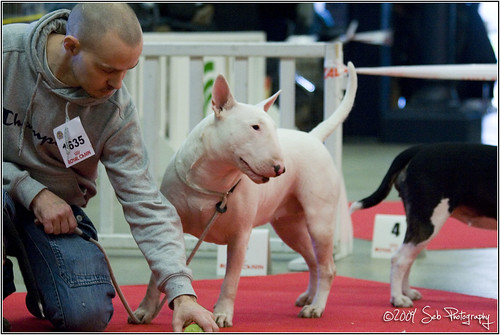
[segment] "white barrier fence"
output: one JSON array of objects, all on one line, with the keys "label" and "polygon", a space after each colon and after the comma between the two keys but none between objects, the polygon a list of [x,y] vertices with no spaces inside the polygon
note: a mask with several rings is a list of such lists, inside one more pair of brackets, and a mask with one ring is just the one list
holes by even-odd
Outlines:
[{"label": "white barrier fence", "polygon": [[498,64],[442,64],[438,65],[423,65],[401,66],[356,68],[358,74],[400,77],[424,79],[445,80],[462,80],[485,81],[496,81],[498,76]]},{"label": "white barrier fence", "polygon": [[[172,42],[149,42],[145,41],[141,64],[134,73],[129,88],[135,97],[142,120],[144,139],[152,161],[151,167],[154,176],[161,177],[170,155],[178,148],[179,142],[204,116],[204,70],[206,57],[222,57],[230,59],[227,76],[235,96],[239,101],[251,103],[259,102],[249,100],[251,90],[257,85],[264,85],[264,80],[250,83],[249,78],[256,75],[251,65],[254,58],[279,58],[279,82],[282,92],[279,98],[279,127],[295,128],[295,83],[296,63],[299,58],[322,58],[324,62],[324,118],[330,116],[341,101],[346,83],[343,70],[343,56],[341,43],[315,43],[303,44],[259,42],[240,43]],[[98,226],[100,242],[107,248],[136,248],[135,243],[129,233],[119,233],[115,225],[115,209],[117,202],[104,170],[101,165],[99,180],[99,222]],[[188,69],[179,75],[188,80],[189,91],[181,93],[188,105],[186,109],[165,111],[165,96],[167,89],[168,60],[174,57],[187,57]],[[352,253],[352,224],[348,211],[343,184],[343,198],[338,210],[334,254],[337,259]],[[342,164],[342,128],[330,136],[325,144],[332,155],[340,172]],[[187,118],[188,130],[175,139],[165,136],[169,132],[165,125],[174,116],[178,117],[185,114]],[[293,252],[278,238],[271,238],[271,252]],[[186,247],[189,251],[198,240],[186,234]],[[216,250],[216,246],[205,242],[200,249]]]}]

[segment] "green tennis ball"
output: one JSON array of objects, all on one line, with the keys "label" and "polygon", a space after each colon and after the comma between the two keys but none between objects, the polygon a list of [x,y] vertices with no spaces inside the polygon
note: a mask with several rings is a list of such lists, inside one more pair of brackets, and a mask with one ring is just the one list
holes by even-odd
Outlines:
[{"label": "green tennis ball", "polygon": [[182,331],[185,332],[204,332],[202,328],[197,324],[195,323],[193,323],[189,325]]}]

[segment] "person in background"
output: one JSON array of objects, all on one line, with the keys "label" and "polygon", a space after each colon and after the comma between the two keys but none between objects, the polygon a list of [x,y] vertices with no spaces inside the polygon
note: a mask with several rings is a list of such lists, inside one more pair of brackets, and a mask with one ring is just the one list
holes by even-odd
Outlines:
[{"label": "person in background", "polygon": [[73,233],[77,226],[96,240],[98,235],[92,223],[82,210],[97,192],[96,181],[99,161],[103,163],[132,233],[156,278],[159,289],[167,295],[169,307],[173,309],[173,331],[180,331],[191,322],[196,322],[206,331],[218,331],[213,314],[198,304],[191,282],[191,272],[186,264],[182,226],[176,210],[159,191],[150,173],[146,147],[143,142],[136,108],[123,82],[126,72],[137,65],[143,44],[142,31],[136,15],[126,3],[79,3],[72,10],[62,9],[49,13],[31,24],[12,24],[3,26],[3,224],[15,227],[25,250],[38,292],[28,292],[26,302],[29,311],[36,316],[48,319],[58,331],[103,331],[113,315],[112,299],[115,295],[103,254],[92,244]]}]

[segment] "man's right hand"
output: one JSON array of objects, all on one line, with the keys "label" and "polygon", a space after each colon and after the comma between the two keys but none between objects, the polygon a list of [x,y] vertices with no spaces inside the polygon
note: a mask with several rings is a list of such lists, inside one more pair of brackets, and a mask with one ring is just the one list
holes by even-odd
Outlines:
[{"label": "man's right hand", "polygon": [[34,197],[30,207],[34,214],[38,223],[43,225],[45,233],[58,235],[59,234],[64,234],[73,233],[77,225],[77,223],[70,205],[53,193],[47,189],[44,189]]}]

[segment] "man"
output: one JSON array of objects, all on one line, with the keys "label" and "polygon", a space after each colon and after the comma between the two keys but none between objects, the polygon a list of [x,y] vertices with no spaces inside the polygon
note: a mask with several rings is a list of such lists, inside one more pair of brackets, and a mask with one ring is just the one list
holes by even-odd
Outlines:
[{"label": "man", "polygon": [[191,283],[191,272],[186,266],[184,243],[180,220],[173,206],[162,196],[148,170],[149,163],[141,135],[136,108],[122,82],[127,71],[137,65],[142,49],[142,30],[134,13],[126,3],[79,3],[71,10],[60,10],[48,14],[32,24],[12,24],[3,27],[3,189],[4,221],[14,224],[24,244],[41,299],[42,311],[38,310],[33,295],[28,292],[27,305],[32,314],[49,319],[56,329],[66,331],[99,331],[105,329],[113,313],[111,300],[115,294],[103,256],[94,245],[74,234],[78,216],[81,229],[96,239],[96,230],[81,209],[95,195],[98,162],[103,162],[133,235],[156,277],[158,286],[168,297],[169,306],[173,309],[173,330],[178,331],[194,320],[206,331],[218,331],[213,315],[198,304]]}]

